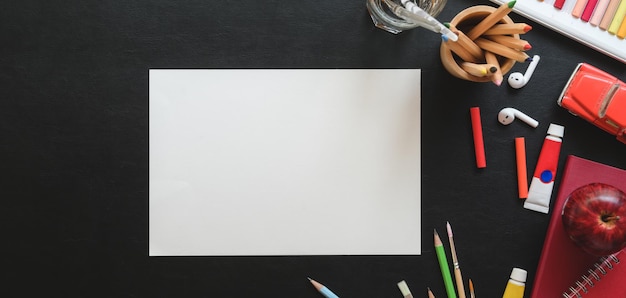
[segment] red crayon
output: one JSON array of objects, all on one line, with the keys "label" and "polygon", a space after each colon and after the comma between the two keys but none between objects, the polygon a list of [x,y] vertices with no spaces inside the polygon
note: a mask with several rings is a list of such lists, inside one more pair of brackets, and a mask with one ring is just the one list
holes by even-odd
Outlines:
[{"label": "red crayon", "polygon": [[480,114],[480,110],[478,106],[470,108],[470,113],[474,143],[475,152],[476,160],[476,164],[478,168],[486,168],[486,159],[485,155],[484,144]]},{"label": "red crayon", "polygon": [[558,9],[562,9],[565,2],[565,0],[556,0],[553,6]]},{"label": "red crayon", "polygon": [[589,0],[586,5],[584,10],[581,16],[581,20],[585,21],[583,22],[588,22],[590,19],[594,10],[596,5],[597,5],[598,0]]}]

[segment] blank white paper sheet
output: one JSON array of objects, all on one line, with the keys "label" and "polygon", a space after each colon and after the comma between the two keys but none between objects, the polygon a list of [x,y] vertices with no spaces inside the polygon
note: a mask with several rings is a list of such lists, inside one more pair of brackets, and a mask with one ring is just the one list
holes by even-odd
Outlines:
[{"label": "blank white paper sheet", "polygon": [[420,69],[369,70],[357,69],[346,70],[320,69],[291,70],[281,69],[195,70],[155,69],[149,71],[149,256],[327,255],[417,255],[421,254],[420,217]]}]

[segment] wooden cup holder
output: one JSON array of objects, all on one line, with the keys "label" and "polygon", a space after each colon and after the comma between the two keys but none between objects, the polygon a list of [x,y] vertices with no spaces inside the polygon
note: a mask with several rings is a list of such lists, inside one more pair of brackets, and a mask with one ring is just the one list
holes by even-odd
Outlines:
[{"label": "wooden cup holder", "polygon": [[[453,18],[449,23],[462,32],[466,33],[474,26],[490,14],[496,10],[496,8],[485,5],[479,5],[470,7],[462,11]],[[446,44],[448,42],[442,42],[440,49],[440,55],[442,63],[445,68],[449,73],[458,78],[470,81],[479,82],[487,82],[491,81],[491,77],[488,76],[484,77],[475,76],[470,74],[461,68],[459,64],[463,62],[463,60],[451,51]],[[515,60],[496,55],[502,74],[504,75],[509,72],[515,63]],[[514,24],[513,20],[507,15],[502,18],[498,23]],[[520,39],[519,34],[512,34],[513,38]]]}]

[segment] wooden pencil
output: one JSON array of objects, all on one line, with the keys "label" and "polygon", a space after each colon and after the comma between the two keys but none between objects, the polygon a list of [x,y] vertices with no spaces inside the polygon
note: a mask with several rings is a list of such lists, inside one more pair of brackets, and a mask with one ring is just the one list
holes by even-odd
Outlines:
[{"label": "wooden pencil", "polygon": [[484,37],[495,42],[514,49],[521,51],[526,51],[531,49],[533,47],[525,40],[516,38],[511,36],[505,35],[493,35],[489,36]]},{"label": "wooden pencil", "polygon": [[489,29],[482,34],[484,35],[503,35],[520,34],[524,34],[532,30],[532,26],[525,23],[516,23],[512,24],[497,24],[493,26]]},{"label": "wooden pencil", "polygon": [[497,71],[497,67],[495,65],[489,64],[480,64],[469,62],[462,62],[460,66],[464,70],[470,74],[475,76],[482,77],[491,75]]},{"label": "wooden pencil", "polygon": [[447,48],[454,53],[464,61],[473,62],[477,63],[481,62],[469,53],[469,51],[462,46],[457,42],[449,41],[444,41],[443,46]]},{"label": "wooden pencil", "polygon": [[428,297],[431,298],[435,298],[434,294],[433,293],[430,289],[429,287],[428,289]]},{"label": "wooden pencil", "polygon": [[449,23],[443,24],[450,29],[454,33],[458,36],[458,40],[456,42],[464,48],[478,61],[482,60],[484,56],[483,50],[477,45],[464,33],[456,28],[455,26]]},{"label": "wooden pencil", "polygon": [[493,73],[492,77],[492,81],[495,85],[500,86],[503,80],[503,75],[497,57],[492,52],[486,51],[485,52],[485,56],[486,62],[493,65],[497,68],[496,72]]},{"label": "wooden pencil", "polygon": [[459,263],[453,238],[453,233],[450,225],[448,221],[446,224],[450,247],[453,263],[454,272],[457,289],[457,292],[460,298],[466,298],[463,280]]},{"label": "wooden pencil", "polygon": [[511,12],[517,0],[514,0],[507,3],[502,4],[493,12],[486,17],[469,31],[467,35],[470,39],[475,40],[480,36],[486,31],[501,20],[506,15]]},{"label": "wooden pencil", "polygon": [[475,40],[477,45],[486,51],[489,51],[493,53],[507,58],[512,59],[518,62],[523,62],[532,61],[532,59],[524,52],[513,49],[492,41],[488,40],[484,38],[479,38]]}]

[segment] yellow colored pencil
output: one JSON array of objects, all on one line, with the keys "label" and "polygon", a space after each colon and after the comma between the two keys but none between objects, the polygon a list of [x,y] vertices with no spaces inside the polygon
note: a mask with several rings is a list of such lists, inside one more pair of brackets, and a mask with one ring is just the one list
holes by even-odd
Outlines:
[{"label": "yellow colored pencil", "polygon": [[462,62],[460,66],[464,70],[468,73],[475,76],[482,77],[491,75],[497,71],[497,67],[494,66],[496,65],[488,64],[480,64],[468,62]]}]

